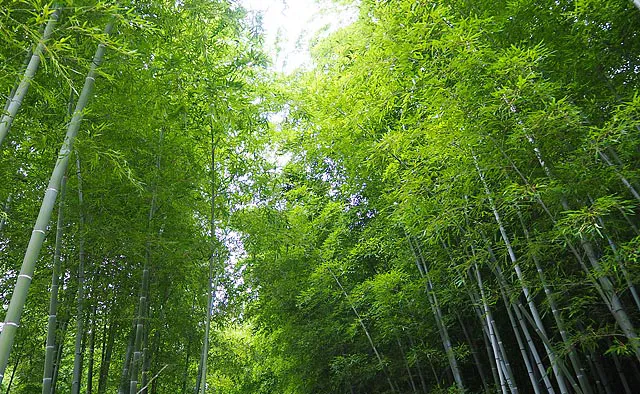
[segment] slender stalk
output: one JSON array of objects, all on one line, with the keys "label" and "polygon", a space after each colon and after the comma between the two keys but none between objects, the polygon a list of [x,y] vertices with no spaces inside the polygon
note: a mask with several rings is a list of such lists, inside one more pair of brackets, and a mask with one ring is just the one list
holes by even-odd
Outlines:
[{"label": "slender stalk", "polygon": [[[626,187],[636,200],[640,202],[640,195],[633,185],[629,182],[627,178],[618,171],[615,164],[611,162],[610,158],[602,150],[597,150],[599,155],[607,165],[613,168],[616,174],[624,185]],[[633,0],[636,1],[640,1],[640,0]]]},{"label": "slender stalk", "polygon": [[96,315],[96,310],[95,305],[91,314],[91,319],[89,337],[89,356],[87,372],[87,379],[86,394],[92,394],[93,388],[93,378],[94,362],[95,340],[95,333],[96,327],[95,323]]},{"label": "slender stalk", "polygon": [[[633,326],[622,304],[614,290],[611,280],[607,276],[602,274],[602,270],[597,257],[590,243],[583,238],[580,241],[580,245],[586,254],[590,264],[598,274],[596,278],[586,265],[583,258],[574,245],[572,241],[565,237],[565,241],[567,246],[589,279],[614,318],[623,331],[634,351],[637,359],[640,360],[640,347],[637,335]],[[527,186],[530,186],[529,181],[505,152],[496,145],[515,171]],[[552,179],[551,171],[542,158],[541,152],[534,146],[534,151],[541,167],[542,167],[549,178]],[[541,207],[554,224],[557,222],[554,216],[541,198],[536,195],[536,200]],[[566,197],[561,197],[561,203],[564,210],[570,210]],[[530,143],[535,144],[533,139],[529,138]]]},{"label": "slender stalk", "polygon": [[210,253],[208,279],[207,308],[207,315],[205,321],[205,330],[201,363],[201,380],[200,393],[204,394],[206,391],[207,370],[209,345],[209,336],[213,303],[213,293],[215,290],[213,287],[213,273],[215,258],[215,210],[216,188],[216,181],[215,158],[216,146],[214,134],[214,122],[212,115],[211,120],[211,206],[210,229]]},{"label": "slender stalk", "polygon": [[54,366],[52,378],[51,390],[51,394],[55,394],[57,385],[60,368],[62,362],[62,358],[67,328],[68,328],[68,319],[63,322],[61,329],[61,334],[58,336],[56,353]]},{"label": "slender stalk", "polygon": [[57,310],[61,256],[61,247],[64,228],[64,202],[67,178],[66,174],[61,181],[61,186],[60,199],[58,203],[58,213],[56,229],[56,235],[53,264],[52,273],[52,281],[50,293],[50,299],[48,323],[46,344],[42,394],[50,394],[53,375],[53,368],[55,353],[57,314]]},{"label": "slender stalk", "polygon": [[75,345],[74,362],[73,377],[71,389],[71,394],[80,394],[83,360],[82,343],[84,335],[84,323],[85,281],[84,275],[85,273],[85,237],[84,239],[85,224],[82,180],[80,159],[78,154],[76,154],[76,171],[78,186],[79,220],[79,250],[77,303],[76,328]]},{"label": "slender stalk", "polygon": [[[3,379],[12,347],[26,301],[27,294],[31,283],[40,251],[42,247],[55,203],[62,177],[66,171],[75,139],[79,130],[85,108],[92,93],[95,80],[96,71],[103,59],[106,48],[105,43],[100,43],[96,52],[71,120],[68,127],[64,142],[59,152],[57,161],[51,176],[49,182],[24,258],[22,265],[7,312],[2,332],[0,336],[0,384]],[[112,22],[106,26],[105,34],[109,34],[113,26]]]},{"label": "slender stalk", "polygon": [[[634,351],[637,359],[640,360],[640,340],[637,335],[636,331],[617,294],[611,281],[608,276],[602,274],[603,271],[601,267],[596,253],[590,241],[581,235],[580,238],[580,245],[584,251],[590,264],[596,273],[596,279],[599,284],[596,288],[605,302],[613,316],[627,338]],[[528,139],[532,146],[537,159],[541,167],[549,179],[554,179],[549,167],[545,162],[533,136],[528,136]],[[583,269],[587,273],[587,277],[591,277],[591,273],[576,252],[571,250],[578,259]],[[564,210],[568,211],[570,208],[565,196],[561,196],[561,204]]]},{"label": "slender stalk", "polygon": [[[478,320],[480,322],[483,334],[482,337],[484,342],[485,348],[490,365],[495,389],[501,388],[503,379],[500,375],[502,371],[498,367],[500,363],[494,351],[494,343],[492,340],[492,335],[487,324],[486,316],[480,308],[479,305],[482,303],[479,301],[480,297],[468,283],[463,280],[464,285],[470,300],[471,300],[471,304]],[[471,284],[475,281],[470,269],[466,272]]]},{"label": "slender stalk", "polygon": [[487,383],[487,380],[482,363],[474,345],[471,336],[468,331],[468,330],[459,313],[455,313],[455,314],[462,329],[464,337],[469,345],[470,350],[473,358],[475,367],[478,369],[478,372],[481,379],[484,390],[484,392],[489,392],[489,387]]},{"label": "slender stalk", "polygon": [[417,393],[417,389],[414,381],[412,372],[405,354],[404,349],[402,343],[400,339],[396,333],[396,341],[402,358],[404,362],[405,370],[406,368],[407,375],[409,378],[413,393]]},{"label": "slender stalk", "polygon": [[[547,284],[545,276],[540,262],[536,253],[532,253],[532,257],[544,292],[552,312],[558,330],[565,346],[569,352],[569,358],[579,383],[582,391],[586,394],[592,394],[591,386],[584,368],[576,351],[570,340],[568,333],[566,331],[564,321],[557,307],[554,296]],[[530,235],[525,223],[520,209],[516,207],[516,211],[527,242],[531,242]]]},{"label": "slender stalk", "polygon": [[[415,361],[416,363],[416,367],[420,381],[423,393],[428,393],[428,391],[422,368],[419,357],[416,357]],[[414,346],[414,342],[411,336],[412,335],[408,335],[408,338],[410,346],[412,349]]]},{"label": "slender stalk", "polygon": [[137,324],[137,318],[133,323],[128,343],[126,350],[125,355],[118,392],[118,394],[125,394],[129,393],[129,373],[131,365],[131,359],[133,354]]},{"label": "slender stalk", "polygon": [[443,321],[442,312],[438,302],[437,297],[433,289],[433,284],[430,277],[428,267],[425,261],[418,243],[413,244],[410,236],[405,232],[409,245],[416,259],[416,263],[420,272],[427,280],[426,292],[442,341],[456,385],[459,389],[464,391],[464,386],[462,378],[453,349],[448,331]]},{"label": "slender stalk", "polygon": [[622,384],[625,394],[632,394],[633,392],[631,389],[626,377],[622,369],[622,367],[618,357],[614,354],[612,355],[614,362],[615,367],[618,375]]},{"label": "slender stalk", "polygon": [[39,67],[45,48],[46,41],[49,39],[59,18],[60,10],[56,5],[48,21],[41,39],[38,43],[33,53],[17,88],[0,119],[0,146],[9,132],[14,119],[20,107],[34,77]]},{"label": "slender stalk", "polygon": [[191,338],[189,338],[187,342],[186,351],[185,362],[183,376],[182,390],[182,394],[187,394],[188,374],[190,356]]},{"label": "slender stalk", "polygon": [[107,384],[113,349],[115,336],[114,334],[115,330],[115,325],[113,321],[111,321],[107,333],[106,347],[102,355],[102,360],[100,366],[99,378],[98,383],[98,394],[103,394],[106,392]]},{"label": "slender stalk", "polygon": [[503,394],[507,394],[507,378],[505,375],[505,368],[503,368],[504,363],[498,343],[494,328],[495,326],[493,319],[493,315],[491,313],[487,303],[481,276],[476,264],[475,266],[476,278],[481,294],[482,303],[484,311],[484,317],[486,320],[486,325],[488,332],[492,350],[493,350],[493,354],[496,361],[501,390]]},{"label": "slender stalk", "polygon": [[[545,329],[535,304],[527,286],[525,284],[525,280],[505,228],[503,224],[492,197],[484,174],[480,168],[477,158],[474,152],[473,157],[475,166],[484,187],[485,193],[489,203],[503,240],[508,252],[508,254],[520,283],[521,288],[538,330],[545,334]],[[563,376],[558,365],[559,360],[553,349],[545,344],[545,349],[551,363],[561,394],[568,394],[569,390],[566,384]]]},{"label": "slender stalk", "polygon": [[[513,292],[508,284],[499,265],[490,243],[484,234],[481,235],[486,245],[493,270],[498,280],[506,310],[512,319],[511,309],[512,309],[519,327],[523,334],[528,348],[545,385],[547,392],[551,394],[555,392],[545,367],[543,363],[527,326],[518,308],[521,304],[520,298],[516,298],[513,302],[509,300],[508,294]],[[514,326],[514,331],[517,340],[519,335],[518,331]],[[526,365],[528,358],[523,352],[522,354]],[[535,381],[534,388],[539,384]]]},{"label": "slender stalk", "polygon": [[373,341],[371,336],[359,313],[353,304],[350,300],[348,294],[342,285],[338,278],[328,266],[327,267],[329,272],[335,281],[338,285],[359,323],[364,332],[381,368],[390,387],[392,392],[395,393],[396,391],[395,387],[391,381],[390,376],[379,352]]},{"label": "slender stalk", "polygon": [[[614,255],[615,261],[617,262],[620,269],[627,284],[627,288],[628,288],[630,292],[638,310],[640,310],[640,297],[636,288],[628,271],[625,266],[625,262],[621,261],[618,251],[618,248],[610,236],[606,233],[605,237]],[[597,217],[597,220],[600,225],[602,229],[606,231],[606,227],[604,222],[601,217]]]},{"label": "slender stalk", "polygon": [[[137,393],[138,389],[138,373],[139,365],[142,361],[142,347],[145,325],[145,321],[148,315],[148,308],[151,260],[151,239],[149,238],[146,243],[145,252],[145,262],[143,268],[138,309],[138,316],[136,320],[136,324],[133,359],[131,364],[129,390],[130,394]],[[155,184],[153,189],[147,224],[149,235],[151,235],[152,222],[157,209],[158,180],[156,179]],[[160,176],[161,156],[160,152],[156,156],[156,177]],[[160,128],[158,148],[160,150],[164,134],[164,130]]]},{"label": "slender stalk", "polygon": [[14,380],[15,374],[17,370],[18,364],[19,366],[20,357],[17,357],[11,373],[10,380],[7,386],[6,394],[9,394],[11,390],[12,384]]}]

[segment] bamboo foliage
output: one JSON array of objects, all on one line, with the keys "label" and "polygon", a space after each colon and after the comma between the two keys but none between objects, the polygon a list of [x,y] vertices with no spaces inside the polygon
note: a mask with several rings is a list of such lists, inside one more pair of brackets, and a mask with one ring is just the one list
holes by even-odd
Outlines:
[{"label": "bamboo foliage", "polygon": [[[192,0],[183,2],[130,2],[111,6],[83,1],[61,4],[13,1],[0,9],[0,90],[7,98],[0,128],[20,127],[0,156],[0,264],[6,273],[0,280],[6,315],[0,338],[0,365],[7,376],[0,389],[13,392],[224,393],[566,393],[599,394],[630,393],[640,384],[639,326],[640,197],[640,110],[638,62],[640,13],[630,0],[599,1],[459,1],[437,4],[411,0],[342,2],[331,6],[350,15],[349,22],[322,32],[311,44],[312,64],[287,76],[269,70],[260,18],[234,1]],[[71,150],[76,152],[79,192],[61,199]],[[91,27],[117,9],[118,34],[111,37]],[[68,124],[65,119],[66,96],[84,82],[83,91]],[[56,239],[44,239],[58,199]],[[102,75],[99,92],[91,91],[97,75]],[[27,95],[24,82],[39,85]],[[66,137],[54,132],[66,123]],[[32,63],[43,63],[36,77]],[[33,50],[23,62],[24,47]],[[101,62],[108,45],[109,61]]]}]

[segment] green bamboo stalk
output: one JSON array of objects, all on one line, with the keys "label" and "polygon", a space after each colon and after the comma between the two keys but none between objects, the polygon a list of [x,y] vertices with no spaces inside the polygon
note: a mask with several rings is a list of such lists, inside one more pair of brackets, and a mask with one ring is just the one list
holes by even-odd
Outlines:
[{"label": "green bamboo stalk", "polygon": [[48,21],[41,39],[38,43],[34,51],[17,88],[0,119],[0,147],[8,133],[26,94],[35,75],[39,67],[45,48],[46,41],[49,39],[59,18],[60,10],[56,5]]},{"label": "green bamboo stalk", "polygon": [[127,394],[129,391],[129,374],[133,352],[137,323],[137,319],[133,323],[133,325],[126,350],[125,355],[120,381],[119,389],[118,390],[118,394]]},{"label": "green bamboo stalk", "polygon": [[405,235],[409,244],[411,250],[416,260],[416,264],[421,275],[427,278],[426,292],[428,299],[442,342],[456,385],[460,390],[464,391],[464,386],[462,378],[447,329],[443,321],[442,312],[435,293],[429,270],[417,240],[414,245],[410,235],[405,231]]},{"label": "green bamboo stalk", "polygon": [[89,336],[89,356],[87,372],[87,379],[86,394],[92,394],[93,390],[93,380],[94,362],[95,340],[95,333],[96,327],[95,323],[96,315],[96,307],[94,304],[93,309],[91,316]]},{"label": "green bamboo stalk", "polygon": [[[593,280],[593,274],[586,265],[580,255],[575,249],[572,244],[568,243],[570,249],[580,264],[581,267],[593,283],[597,283],[595,287],[616,321],[629,341],[637,359],[640,360],[640,339],[637,334],[636,330],[615,290],[611,279],[607,276],[602,274],[603,271],[596,253],[590,241],[581,235],[580,238],[580,245],[585,253],[592,268],[596,274],[596,278]],[[538,147],[533,136],[527,135],[528,140],[533,147],[533,150],[540,165],[549,179],[554,179],[551,170],[543,158],[542,153]],[[567,211],[571,209],[566,198],[563,194],[560,199],[563,209]],[[554,216],[547,212],[555,223]],[[539,198],[539,202],[544,205]]]},{"label": "green bamboo stalk", "polygon": [[[96,52],[74,112],[73,116],[68,126],[67,132],[45,194],[24,258],[22,265],[7,312],[2,332],[0,336],[0,384],[4,376],[11,350],[25,304],[28,291],[32,280],[39,254],[43,244],[47,228],[49,224],[62,178],[68,166],[69,156],[73,148],[73,144],[79,130],[85,108],[92,93],[97,69],[102,62],[106,48],[105,43],[100,43]],[[113,27],[113,22],[109,22],[105,30],[105,35],[109,34]]]},{"label": "green bamboo stalk", "polygon": [[[536,253],[532,253],[532,258],[536,267],[537,272],[545,294],[553,315],[558,330],[565,346],[569,352],[569,358],[583,393],[588,394],[592,394],[591,386],[588,379],[587,375],[575,349],[572,344],[565,328],[564,321],[558,309],[553,295],[546,281],[543,269]],[[525,225],[524,219],[517,205],[516,210],[527,242],[531,242],[529,231]]]},{"label": "green bamboo stalk", "polygon": [[102,334],[107,336],[106,342],[106,346],[103,347],[103,349],[99,371],[98,388],[98,394],[104,394],[106,391],[107,381],[108,379],[115,336],[115,329],[116,325],[112,318],[111,318],[108,329],[105,334]]},{"label": "green bamboo stalk", "polygon": [[[143,268],[138,309],[138,315],[136,322],[135,337],[133,351],[133,357],[130,370],[129,393],[134,394],[138,392],[138,375],[139,365],[142,361],[142,347],[145,325],[145,321],[147,317],[148,305],[151,258],[151,238],[146,241],[145,254],[145,262]],[[152,221],[156,212],[158,181],[156,180],[153,191],[148,217],[147,227],[150,235]],[[156,163],[157,177],[160,173],[161,154],[156,155]],[[159,147],[163,139],[163,130],[161,129],[159,135]]]},{"label": "green bamboo stalk", "polygon": [[[476,275],[475,275],[478,286],[481,292],[481,297],[483,309],[480,317],[485,319],[485,325],[491,346],[491,348],[496,363],[500,387],[502,394],[507,394],[507,382],[505,376],[505,370],[503,367],[504,363],[497,341],[494,329],[495,325],[493,323],[493,317],[486,301],[486,296],[485,296],[480,273],[476,265],[475,270]],[[470,277],[471,273],[469,273]]]},{"label": "green bamboo stalk", "polygon": [[57,301],[58,296],[61,255],[61,246],[64,228],[64,202],[67,178],[66,174],[61,181],[60,192],[60,198],[58,204],[58,211],[56,237],[52,273],[52,281],[50,295],[50,301],[47,333],[42,394],[49,394],[51,390],[53,374],[53,367],[55,355],[55,351],[57,316]]},{"label": "green bamboo stalk", "polygon": [[[521,335],[512,312],[511,310],[512,306],[508,296],[507,295],[507,290],[506,283],[501,275],[497,275],[498,280],[498,284],[505,308],[507,312],[512,329],[516,338],[516,340],[530,380],[535,394],[541,394],[541,388],[535,377],[534,371],[530,361],[528,353]],[[555,393],[549,381],[545,380],[546,389],[548,393]],[[528,342],[530,351],[535,352],[536,350],[532,343]],[[471,249],[473,255],[475,258],[475,249],[472,245]],[[491,262],[496,266],[496,262],[492,260]],[[544,377],[544,367],[541,371]]]},{"label": "green bamboo stalk", "polygon": [[371,347],[382,370],[391,389],[392,394],[397,392],[397,391],[391,380],[390,376],[384,363],[382,357],[373,340],[368,330],[355,306],[351,301],[346,291],[342,285],[338,278],[328,266],[327,268],[330,274],[338,285],[353,312],[357,319],[366,336]]},{"label": "green bamboo stalk", "polygon": [[[487,182],[484,174],[480,167],[474,152],[473,158],[476,169],[484,187],[485,194],[488,200],[502,238],[507,249],[509,257],[520,283],[521,288],[538,330],[546,335],[545,329],[536,306],[526,284],[519,264],[510,242],[510,240],[494,202]],[[559,360],[554,350],[545,343],[545,349],[548,356],[558,384],[561,394],[568,394],[569,390],[567,386],[562,372],[558,366]]]},{"label": "green bamboo stalk", "polygon": [[201,363],[201,379],[200,394],[205,394],[206,390],[206,383],[209,345],[209,340],[212,310],[213,294],[215,290],[213,287],[213,279],[215,256],[215,214],[216,182],[215,160],[216,144],[214,134],[214,123],[212,115],[211,120],[211,207],[210,230],[210,251],[208,281],[207,308],[207,314],[205,324],[205,330]]},{"label": "green bamboo stalk", "polygon": [[55,394],[58,381],[57,379],[59,375],[63,352],[64,348],[66,333],[68,326],[68,320],[64,320],[61,325],[59,335],[57,335],[57,343],[55,355],[55,360],[53,368],[52,380],[50,393]]},{"label": "green bamboo stalk", "polygon": [[79,394],[80,390],[82,375],[83,354],[82,349],[82,342],[84,334],[84,313],[83,308],[85,300],[84,292],[85,288],[85,280],[84,276],[85,266],[85,253],[84,242],[85,220],[83,206],[83,194],[81,168],[79,156],[76,151],[76,171],[78,186],[79,218],[79,251],[77,301],[76,330],[75,343],[74,362],[73,377],[71,389],[71,394]]},{"label": "green bamboo stalk", "polygon": [[478,372],[481,379],[484,390],[484,392],[489,392],[489,384],[488,386],[486,375],[482,366],[482,363],[476,350],[471,337],[466,326],[461,317],[459,313],[456,312],[455,314],[458,321],[463,332],[464,337],[468,344],[473,358],[475,367],[478,369]]}]

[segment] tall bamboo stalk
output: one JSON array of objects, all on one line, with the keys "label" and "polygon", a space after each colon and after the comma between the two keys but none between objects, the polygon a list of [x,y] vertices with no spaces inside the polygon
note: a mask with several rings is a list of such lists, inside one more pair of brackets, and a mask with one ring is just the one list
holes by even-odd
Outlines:
[{"label": "tall bamboo stalk", "polygon": [[468,344],[473,358],[475,367],[478,369],[478,372],[481,379],[484,390],[484,392],[489,392],[489,387],[482,363],[480,358],[473,343],[471,336],[466,326],[459,313],[455,314],[462,329],[464,337]]},{"label": "tall bamboo stalk", "polygon": [[125,394],[129,393],[129,386],[130,382],[129,378],[130,374],[131,360],[133,353],[137,324],[137,319],[135,319],[129,337],[128,343],[125,354],[121,375],[119,387],[118,394]]},{"label": "tall bamboo stalk", "polygon": [[98,390],[98,394],[104,394],[106,391],[107,382],[110,368],[112,353],[114,344],[115,334],[115,323],[111,321],[108,328],[107,333],[106,345],[102,354],[102,359],[100,365],[99,371]]},{"label": "tall bamboo stalk", "polygon": [[499,378],[500,388],[503,394],[507,394],[507,381],[505,375],[504,361],[502,357],[501,351],[498,345],[494,327],[493,317],[488,306],[480,273],[476,265],[475,267],[476,279],[480,290],[483,309],[483,313],[482,315],[486,321],[486,325],[490,343],[494,358],[496,362],[497,370]]},{"label": "tall bamboo stalk", "polygon": [[[587,275],[596,285],[596,289],[625,335],[629,339],[629,343],[633,349],[637,359],[640,361],[640,339],[637,334],[636,330],[627,313],[620,299],[617,294],[610,278],[604,274],[597,255],[590,241],[580,234],[580,245],[585,253],[592,268],[596,272],[596,277],[594,280],[592,273],[584,263],[582,258],[570,243],[569,246]],[[533,136],[527,136],[537,159],[541,167],[549,179],[554,179],[553,175],[550,168],[544,160],[541,152],[537,145]],[[566,198],[563,194],[560,200],[563,208],[566,212],[571,209]],[[548,213],[553,220],[553,215]]]},{"label": "tall bamboo stalk", "polygon": [[[148,315],[149,289],[150,285],[151,252],[151,234],[152,222],[156,213],[157,207],[158,181],[157,177],[160,177],[161,155],[159,151],[156,156],[156,179],[154,183],[151,201],[147,221],[147,229],[149,238],[146,243],[145,252],[145,260],[143,268],[138,309],[138,315],[136,321],[135,337],[133,351],[133,357],[130,370],[129,390],[130,394],[138,393],[138,372],[142,359],[143,350],[142,347],[144,336],[145,322]],[[159,132],[159,138],[158,149],[160,150],[165,131],[161,128]]]},{"label": "tall bamboo stalk", "polygon": [[482,234],[483,239],[486,244],[493,270],[498,280],[501,291],[505,302],[505,306],[508,312],[512,309],[521,330],[525,338],[529,351],[542,378],[548,393],[555,393],[555,392],[546,369],[544,365],[527,326],[519,309],[522,304],[519,297],[512,301],[507,302],[508,298],[508,294],[512,293],[512,289],[508,284],[499,265],[490,243],[484,234]]},{"label": "tall bamboo stalk", "polygon": [[[591,386],[584,368],[581,362],[576,350],[572,344],[566,331],[564,321],[558,309],[552,292],[547,284],[543,269],[536,253],[532,253],[532,258],[536,267],[539,279],[556,323],[556,327],[560,334],[562,340],[569,353],[569,358],[583,393],[588,394],[592,394]],[[524,219],[518,207],[515,207],[527,242],[531,242],[529,231],[525,225]]]},{"label": "tall bamboo stalk", "polygon": [[[483,172],[480,167],[474,152],[473,155],[474,163],[484,188],[484,190],[500,232],[502,238],[507,249],[509,257],[520,283],[521,288],[538,330],[546,335],[544,326],[532,297],[527,286],[519,264],[507,233],[496,207]],[[546,352],[549,357],[561,394],[568,394],[569,390],[567,386],[563,375],[558,365],[560,361],[554,350],[545,343],[545,348]]]},{"label": "tall bamboo stalk", "polygon": [[449,363],[456,385],[460,390],[464,390],[464,386],[461,373],[457,363],[447,328],[443,321],[442,312],[438,302],[437,297],[433,289],[433,285],[426,262],[418,243],[413,244],[410,236],[405,232],[410,248],[414,254],[419,271],[427,280],[426,291],[429,303],[436,322]]},{"label": "tall bamboo stalk", "polygon": [[84,318],[85,286],[85,235],[84,236],[85,227],[84,204],[82,183],[81,166],[79,156],[76,151],[76,173],[78,185],[79,221],[79,250],[77,300],[76,329],[75,341],[74,362],[71,390],[71,394],[80,394],[80,390],[82,375],[83,356],[82,345],[84,334]]},{"label": "tall bamboo stalk", "polygon": [[86,394],[92,394],[93,388],[93,379],[94,361],[95,339],[95,334],[96,326],[95,322],[96,318],[96,308],[95,303],[91,314],[90,328],[89,335],[89,356],[87,372],[87,379]]},{"label": "tall bamboo stalk", "polygon": [[53,264],[52,273],[52,281],[50,293],[50,301],[47,333],[43,379],[43,383],[42,394],[49,394],[51,390],[55,352],[58,295],[61,258],[61,247],[64,228],[64,202],[66,187],[67,177],[65,174],[61,182],[60,191],[60,198],[58,202],[58,213],[56,229],[56,235]]},{"label": "tall bamboo stalk", "polygon": [[351,301],[346,291],[342,285],[338,278],[328,266],[327,268],[330,274],[338,285],[349,305],[352,310],[365,334],[372,349],[375,355],[389,385],[391,389],[391,392],[396,393],[397,391],[391,380],[390,376],[384,363],[382,359],[381,355],[374,342],[364,322],[359,313]]},{"label": "tall bamboo stalk", "polygon": [[60,10],[56,5],[50,16],[41,39],[36,46],[19,84],[11,98],[0,120],[0,147],[8,133],[26,94],[35,75],[39,67],[45,48],[46,42],[50,37],[59,18]]},{"label": "tall bamboo stalk", "polygon": [[204,337],[200,371],[201,375],[200,384],[201,384],[199,393],[205,394],[207,383],[206,384],[208,357],[210,328],[212,311],[213,293],[215,290],[213,287],[213,280],[215,256],[215,210],[216,188],[216,181],[215,158],[216,146],[214,134],[214,121],[212,115],[211,120],[211,206],[210,229],[210,252],[208,276],[207,311],[205,322],[205,332]]},{"label": "tall bamboo stalk", "polygon": [[[67,169],[74,142],[80,127],[85,108],[92,93],[97,69],[102,62],[106,48],[105,43],[100,43],[96,52],[71,120],[62,146],[59,151],[58,158],[53,171],[27,248],[22,265],[7,312],[2,332],[0,336],[0,384],[4,376],[11,350],[25,304],[27,295],[33,276],[37,260],[44,241],[46,230],[49,224],[62,178]],[[105,29],[105,35],[109,34],[113,27],[113,22],[110,22]]]}]

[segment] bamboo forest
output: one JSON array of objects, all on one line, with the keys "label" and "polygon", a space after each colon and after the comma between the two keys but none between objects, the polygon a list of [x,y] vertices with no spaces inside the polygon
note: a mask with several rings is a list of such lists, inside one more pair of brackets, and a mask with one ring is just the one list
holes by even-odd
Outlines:
[{"label": "bamboo forest", "polygon": [[[347,23],[327,24],[297,41],[310,60],[288,72],[275,68],[273,43],[267,45],[268,14],[249,9],[247,0],[0,0],[0,301],[0,394],[249,394],[487,393],[634,394],[640,389],[640,0],[307,0],[325,12],[352,13]],[[258,0],[288,7],[303,0]]]}]

